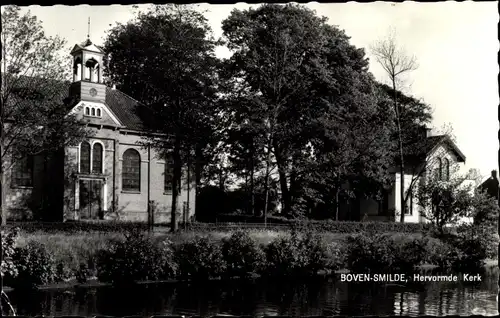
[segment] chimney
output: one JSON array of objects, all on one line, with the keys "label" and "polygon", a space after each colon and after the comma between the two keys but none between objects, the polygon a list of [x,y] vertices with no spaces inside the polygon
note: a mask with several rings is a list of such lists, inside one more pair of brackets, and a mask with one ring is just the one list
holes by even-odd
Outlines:
[{"label": "chimney", "polygon": [[497,171],[496,170],[492,170],[491,172],[491,176],[493,179],[497,179]]},{"label": "chimney", "polygon": [[116,88],[116,84],[113,84],[112,87],[113,90],[117,89]]},{"label": "chimney", "polygon": [[427,138],[431,136],[431,131],[432,129],[427,127],[424,125],[421,126],[422,136],[423,138]]}]

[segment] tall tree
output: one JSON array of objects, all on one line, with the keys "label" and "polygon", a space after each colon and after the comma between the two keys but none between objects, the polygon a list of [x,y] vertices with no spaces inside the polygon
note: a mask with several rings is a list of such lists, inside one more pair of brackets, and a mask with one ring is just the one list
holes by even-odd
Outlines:
[{"label": "tall tree", "polygon": [[[423,128],[428,126],[432,120],[431,109],[429,105],[411,96],[406,95],[396,89],[395,93],[391,86],[379,83],[377,85],[379,93],[379,103],[393,110],[387,117],[389,120],[393,120],[391,139],[394,144],[386,149],[392,154],[394,160],[393,163],[397,168],[400,161],[400,154],[399,141],[401,140],[403,147],[405,170],[406,174],[405,178],[407,186],[402,201],[407,207],[412,194],[417,186],[419,181],[428,168],[436,164],[436,158],[426,158],[426,151],[428,143],[427,136],[430,130]],[[400,126],[405,128],[402,130],[398,130],[396,115],[393,107],[394,95],[398,102],[398,109],[397,113],[399,117]],[[450,133],[450,128],[442,132],[444,137]],[[410,178],[408,183],[406,178]]]},{"label": "tall tree", "polygon": [[400,214],[400,221],[404,223],[404,219],[406,208],[406,203],[404,199],[405,195],[405,160],[403,134],[404,127],[402,121],[402,116],[399,108],[397,91],[399,90],[402,83],[402,77],[408,73],[416,69],[417,65],[415,57],[408,56],[403,50],[398,47],[394,30],[385,39],[381,39],[372,46],[372,52],[375,56],[377,61],[382,67],[389,78],[390,83],[392,87],[393,94],[392,98],[396,124],[398,139],[400,182],[400,195],[401,199]]},{"label": "tall tree", "polygon": [[[301,181],[306,173],[303,167],[309,153],[307,149],[317,129],[318,122],[329,108],[337,109],[348,103],[351,111],[363,111],[362,107],[354,99],[348,100],[348,87],[357,82],[363,83],[366,75],[368,63],[363,51],[349,44],[349,39],[343,31],[326,24],[326,18],[318,17],[315,12],[298,5],[281,5],[267,4],[255,9],[243,11],[234,10],[228,18],[223,21],[223,33],[229,48],[234,53],[229,62],[230,68],[239,85],[255,97],[252,106],[261,119],[266,153],[266,179],[269,180],[272,159],[276,160],[282,197],[283,212],[288,215],[292,215],[297,204],[301,199]],[[332,115],[330,120],[337,121],[336,117]],[[362,84],[354,86],[360,88]]]},{"label": "tall tree", "polygon": [[109,57],[106,62],[106,71],[112,82],[117,83],[124,92],[144,103],[150,109],[148,114],[142,114],[150,131],[164,134],[161,138],[153,137],[147,139],[146,143],[162,152],[173,156],[174,170],[171,217],[171,225],[174,232],[177,228],[177,202],[182,172],[182,163],[187,156],[196,156],[197,161],[206,146],[213,143],[211,139],[219,125],[217,116],[216,91],[218,61],[214,54],[216,42],[211,35],[211,31],[203,14],[188,6],[180,5],[168,5],[164,6],[154,6],[150,11],[138,12],[136,18],[126,24],[119,24],[111,29],[104,46]]},{"label": "tall tree", "polygon": [[69,86],[67,68],[68,63],[64,62],[61,51],[66,43],[59,38],[46,37],[40,21],[28,12],[22,15],[20,7],[14,6],[6,6],[2,11],[2,31],[1,35],[2,47],[2,72],[0,124],[1,128],[0,141],[1,162],[0,166],[1,194],[1,222],[3,226],[6,221],[5,192],[5,172],[18,160],[26,157],[61,149],[67,145],[74,144],[86,135],[86,129],[76,121],[75,116],[68,114],[70,103],[67,99]]},{"label": "tall tree", "polygon": [[310,170],[306,175],[307,183],[302,187],[316,192],[316,197],[323,206],[332,207],[329,215],[338,220],[339,212],[340,195],[350,197],[355,195],[359,197],[374,197],[380,194],[389,181],[389,175],[388,170],[392,162],[391,153],[386,150],[391,146],[390,134],[393,124],[387,120],[390,109],[383,104],[377,102],[377,93],[374,81],[368,74],[357,74],[356,78],[344,91],[341,95],[330,101],[328,109],[318,122],[318,131],[311,143],[313,149]]}]

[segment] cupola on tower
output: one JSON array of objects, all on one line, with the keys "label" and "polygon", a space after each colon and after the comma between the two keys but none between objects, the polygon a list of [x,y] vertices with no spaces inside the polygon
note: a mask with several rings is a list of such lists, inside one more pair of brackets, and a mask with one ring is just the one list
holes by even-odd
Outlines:
[{"label": "cupola on tower", "polygon": [[73,63],[73,82],[70,88],[70,96],[75,97],[80,101],[84,101],[101,103],[105,103],[106,85],[103,83],[102,68],[104,53],[100,48],[93,44],[88,37],[87,40],[81,44],[75,45],[71,52]]}]

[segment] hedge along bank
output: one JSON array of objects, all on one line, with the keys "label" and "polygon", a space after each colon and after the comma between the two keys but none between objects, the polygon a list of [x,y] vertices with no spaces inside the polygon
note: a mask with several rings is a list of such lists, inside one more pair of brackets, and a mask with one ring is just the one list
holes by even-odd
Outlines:
[{"label": "hedge along bank", "polygon": [[[393,232],[408,233],[418,233],[427,231],[432,228],[432,224],[418,223],[378,222],[373,221],[365,222],[348,221],[316,220],[290,220],[277,223],[270,223],[266,224],[260,223],[208,223],[194,222],[180,225],[180,228],[192,231],[208,232],[213,231],[227,231],[231,232],[237,230],[263,229],[279,231],[285,231],[294,230],[305,231],[310,230],[318,232],[330,232],[346,234],[362,232],[367,231],[377,233]],[[45,223],[35,222],[20,222],[7,224],[10,229],[16,227],[25,232],[34,232],[41,231],[49,233],[68,232],[124,232],[136,229],[147,231],[148,225],[142,222],[104,221],[83,222],[79,221],[73,221],[71,222],[49,222]],[[157,228],[168,228],[169,224],[155,224]]]},{"label": "hedge along bank", "polygon": [[[112,240],[96,253],[80,264],[79,268],[63,271],[43,244],[29,243],[23,247],[16,247],[12,259],[18,275],[9,274],[6,282],[17,287],[40,286],[62,281],[69,276],[77,277],[80,283],[84,283],[89,277],[96,276],[103,282],[118,284],[147,280],[228,278],[236,276],[245,277],[256,275],[275,276],[305,276],[314,275],[321,271],[333,271],[345,268],[355,271],[405,271],[409,272],[417,270],[418,265],[426,263],[434,264],[444,269],[466,270],[482,266],[486,255],[479,235],[458,235],[445,241],[430,237],[406,237],[400,234],[380,234],[376,235],[361,233],[353,235],[345,242],[325,242],[310,231],[300,235],[297,231],[280,236],[267,245],[257,245],[255,241],[247,232],[237,231],[220,243],[216,243],[207,236],[199,236],[176,245],[164,240],[159,242],[136,231],[121,240]],[[472,245],[473,249],[460,249]]]}]

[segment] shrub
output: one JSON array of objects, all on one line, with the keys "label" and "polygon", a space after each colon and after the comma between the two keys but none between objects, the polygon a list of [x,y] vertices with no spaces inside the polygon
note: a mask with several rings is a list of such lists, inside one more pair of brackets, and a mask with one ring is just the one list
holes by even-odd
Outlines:
[{"label": "shrub", "polygon": [[405,272],[411,272],[427,258],[427,243],[426,239],[416,236],[405,236],[398,234],[383,234],[362,233],[348,237],[347,258],[347,265],[350,270],[357,272],[372,272],[376,271]]},{"label": "shrub", "polygon": [[[475,226],[477,233],[477,237],[480,241],[482,246],[484,246],[486,254],[486,258],[496,259],[498,256],[499,237],[496,226],[487,226],[481,225],[479,226]],[[464,227],[463,226],[458,228],[459,230]]]},{"label": "shrub", "polygon": [[[298,267],[299,265],[298,272],[306,275],[315,274],[320,270],[326,269],[328,262],[328,256],[327,246],[318,235],[313,234],[311,231],[307,231],[303,237],[297,241],[298,254],[299,258]],[[297,239],[292,236],[292,239]]]},{"label": "shrub", "polygon": [[[420,233],[428,229],[433,225],[424,223],[410,223],[388,222],[374,222],[336,221],[325,220],[321,221],[311,220],[289,220],[275,219],[266,225],[266,230],[277,230],[279,231],[295,229],[302,231],[311,231],[316,233],[325,232],[332,232],[342,234],[361,233],[365,232],[380,233],[384,232],[413,233]],[[250,225],[243,222],[237,223],[222,223],[217,224],[213,223],[195,223],[189,224],[189,227],[196,230],[203,229],[207,231],[213,230],[222,231],[232,231],[240,229],[262,228],[262,220],[257,220],[255,226]]]},{"label": "shrub", "polygon": [[430,224],[418,223],[381,222],[371,221],[366,222],[344,221],[305,221],[304,224],[311,230],[315,232],[331,232],[348,234],[353,233],[364,233],[368,232],[373,233],[387,233],[391,232],[406,233],[420,233],[430,227]]},{"label": "shrub", "polygon": [[465,224],[457,227],[457,232],[450,240],[452,245],[456,248],[452,258],[452,267],[456,270],[460,271],[467,270],[473,270],[482,268],[487,255],[487,250],[491,239],[482,229],[477,227],[477,226]]},{"label": "shrub", "polygon": [[364,234],[358,234],[348,237],[348,259],[347,261],[349,269],[355,272],[370,272],[389,269],[392,263],[392,252],[390,246],[391,243],[388,235],[375,235],[371,236]]},{"label": "shrub", "polygon": [[16,243],[18,236],[18,229],[14,228],[13,230],[9,231],[1,231],[1,251],[2,255],[1,268],[1,273],[2,277],[7,276],[14,278],[17,276],[17,269],[13,260],[13,257],[15,253]]},{"label": "shrub", "polygon": [[346,257],[346,249],[345,244],[335,242],[331,242],[326,245],[326,250],[327,260],[325,265],[325,269],[332,271],[341,269],[345,267]]},{"label": "shrub", "polygon": [[116,284],[129,284],[138,281],[164,279],[165,256],[161,248],[152,242],[150,238],[138,231],[132,231],[126,235],[125,241],[111,241],[108,248],[99,251],[97,257],[97,276],[100,281]]},{"label": "shrub", "polygon": [[45,245],[31,240],[26,246],[20,248],[16,248],[13,257],[13,261],[17,268],[18,274],[13,283],[17,288],[34,288],[38,286],[48,284],[54,281],[55,277],[55,263],[52,256],[47,251]]},{"label": "shrub", "polygon": [[399,235],[393,235],[391,247],[393,256],[392,259],[391,270],[398,272],[411,272],[415,270],[415,267],[423,263],[427,255],[427,239],[416,237],[402,237]]},{"label": "shrub", "polygon": [[70,233],[79,232],[118,232],[122,233],[127,231],[142,230],[146,230],[148,225],[143,222],[135,222],[113,221],[108,220],[104,221],[78,221],[56,222],[13,222],[7,225],[8,227],[14,226],[19,227],[23,232],[31,233],[41,231],[45,233],[64,232]]},{"label": "shrub", "polygon": [[266,267],[262,274],[272,276],[285,276],[294,275],[297,271],[299,254],[298,256],[298,249],[296,245],[296,241],[289,237],[282,236],[276,239],[263,248],[266,256]]},{"label": "shrub", "polygon": [[78,269],[78,270],[75,271],[75,276],[78,283],[81,284],[86,283],[89,276],[91,275],[89,270],[87,264],[83,263],[81,263]]},{"label": "shrub", "polygon": [[175,259],[179,269],[179,274],[181,278],[205,279],[217,277],[224,273],[226,266],[222,253],[221,248],[219,244],[215,244],[207,237],[202,237],[196,236],[194,239],[180,244],[174,251]]},{"label": "shrub", "polygon": [[61,262],[58,262],[55,268],[55,278],[54,276],[55,281],[63,281],[67,280],[73,276],[73,272],[65,263]]},{"label": "shrub", "polygon": [[453,256],[455,253],[455,248],[450,244],[442,240],[436,238],[430,237],[426,237],[426,256],[424,260],[425,261],[430,264],[438,266],[441,270],[449,270],[452,266]]},{"label": "shrub", "polygon": [[[267,264],[263,274],[274,276],[295,276],[314,275],[320,270],[326,269],[330,266],[335,266],[333,262],[329,262],[328,248],[318,236],[308,232],[301,237],[295,231],[289,236],[283,236],[273,241],[268,245],[264,249]],[[332,250],[332,254],[335,252]]]},{"label": "shrub", "polygon": [[162,267],[161,272],[162,278],[173,278],[177,276],[178,270],[178,265],[175,259],[175,251],[173,247],[173,243],[169,239],[165,239],[160,242],[161,260],[161,265]]},{"label": "shrub", "polygon": [[243,231],[236,231],[228,238],[222,240],[222,254],[227,266],[227,275],[232,276],[244,277],[250,274],[259,272],[260,269],[264,261],[264,256],[262,251],[248,233]]}]

